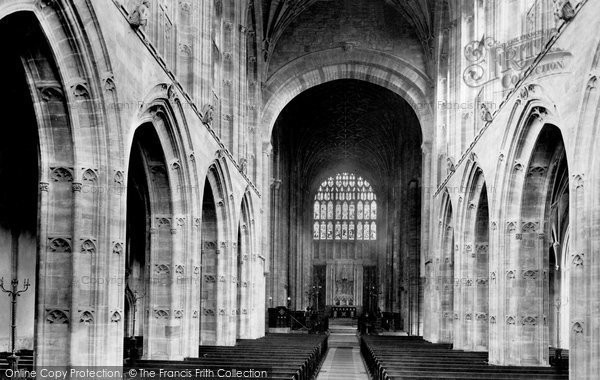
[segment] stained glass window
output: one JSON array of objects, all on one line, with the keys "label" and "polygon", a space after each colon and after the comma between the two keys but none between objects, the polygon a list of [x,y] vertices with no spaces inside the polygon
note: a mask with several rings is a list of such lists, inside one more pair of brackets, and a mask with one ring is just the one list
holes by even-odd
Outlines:
[{"label": "stained glass window", "polygon": [[314,224],[313,231],[314,240],[376,240],[376,226],[377,212],[376,196],[370,183],[362,177],[349,173],[339,173],[334,177],[330,177],[322,182],[314,198],[313,213]]}]

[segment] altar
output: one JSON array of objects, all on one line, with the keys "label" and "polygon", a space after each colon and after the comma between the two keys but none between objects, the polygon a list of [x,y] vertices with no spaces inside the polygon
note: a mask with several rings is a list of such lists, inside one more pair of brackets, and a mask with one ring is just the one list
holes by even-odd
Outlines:
[{"label": "altar", "polygon": [[330,317],[333,318],[354,318],[357,316],[356,307],[352,306],[332,306],[331,309]]},{"label": "altar", "polygon": [[339,261],[328,263],[326,271],[326,298],[325,303],[334,309],[347,314],[350,319],[349,313],[353,310],[354,314],[356,313],[356,306],[362,306],[363,291],[362,293],[363,281],[363,265],[352,262],[348,262]]}]

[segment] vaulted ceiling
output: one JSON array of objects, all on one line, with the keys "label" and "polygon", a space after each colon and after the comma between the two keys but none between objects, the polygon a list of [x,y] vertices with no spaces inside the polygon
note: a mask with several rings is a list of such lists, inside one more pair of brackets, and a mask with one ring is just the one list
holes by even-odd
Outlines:
[{"label": "vaulted ceiling", "polygon": [[309,186],[331,171],[343,169],[352,170],[356,168],[376,182],[392,175],[398,169],[405,150],[410,149],[420,153],[421,133],[417,119],[409,105],[401,98],[388,90],[372,84],[356,80],[339,80],[312,88],[295,98],[282,112],[277,122],[274,135],[275,145],[286,154],[301,177],[306,179]]},{"label": "vaulted ceiling", "polygon": [[[271,53],[273,48],[287,27],[304,11],[318,1],[329,1],[327,0],[262,0],[263,28],[263,52],[267,55]],[[424,48],[424,52],[427,57],[431,56],[433,49],[433,27],[435,0],[380,0],[386,2],[394,7],[398,12],[401,17],[413,27]]]}]

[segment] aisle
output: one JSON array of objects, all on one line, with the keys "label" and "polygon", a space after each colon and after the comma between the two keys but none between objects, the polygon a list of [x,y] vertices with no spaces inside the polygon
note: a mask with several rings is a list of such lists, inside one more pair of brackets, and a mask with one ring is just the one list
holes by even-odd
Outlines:
[{"label": "aisle", "polygon": [[369,380],[367,372],[360,354],[359,341],[356,335],[356,326],[347,320],[335,320],[330,325],[330,335],[328,341],[328,350],[325,359],[316,380],[331,380],[335,379],[346,380]]}]

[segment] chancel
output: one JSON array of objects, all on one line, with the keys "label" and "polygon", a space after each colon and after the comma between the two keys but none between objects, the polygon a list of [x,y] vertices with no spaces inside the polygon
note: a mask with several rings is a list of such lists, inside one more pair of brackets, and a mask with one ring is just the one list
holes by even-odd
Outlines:
[{"label": "chancel", "polygon": [[0,0],[0,34],[4,39],[0,68],[6,85],[1,93],[0,197],[0,374],[6,377],[72,369],[122,378],[233,376],[286,379],[494,378],[596,379],[600,370],[600,152],[600,2],[591,0],[92,0]]}]

